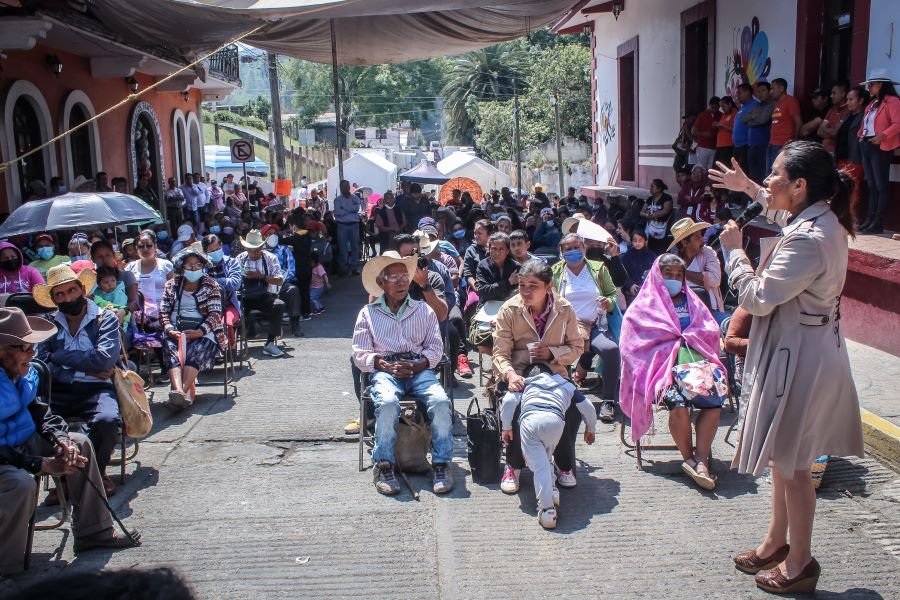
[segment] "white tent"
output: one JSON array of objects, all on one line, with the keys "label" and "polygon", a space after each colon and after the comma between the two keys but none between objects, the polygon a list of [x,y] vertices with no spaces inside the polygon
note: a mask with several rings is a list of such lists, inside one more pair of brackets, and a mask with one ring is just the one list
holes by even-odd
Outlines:
[{"label": "white tent", "polygon": [[[450,178],[465,177],[476,181],[485,193],[492,189],[499,189],[510,186],[511,178],[506,174],[491,165],[482,159],[474,155],[462,152],[456,152],[436,164],[437,169]],[[476,198],[476,202],[481,200]]]},{"label": "white tent", "polygon": [[[387,160],[379,153],[357,153],[344,161],[344,178],[351,183],[355,183],[360,187],[368,187],[377,193],[382,194],[387,190],[395,190],[398,170],[395,164]],[[339,194],[339,183],[338,166],[328,169],[327,178],[329,201]]]}]

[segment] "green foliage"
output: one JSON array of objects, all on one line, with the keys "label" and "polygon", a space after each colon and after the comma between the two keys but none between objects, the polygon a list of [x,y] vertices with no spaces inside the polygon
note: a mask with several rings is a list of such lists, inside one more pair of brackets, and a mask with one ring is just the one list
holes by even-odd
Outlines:
[{"label": "green foliage", "polygon": [[270,99],[260,95],[246,103],[246,109],[248,113],[254,116],[262,122],[268,124],[271,120],[272,108]]},{"label": "green foliage", "polygon": [[216,111],[212,113],[212,122],[229,123],[267,131],[268,128],[266,124],[256,116],[251,116],[245,117],[229,111]]}]

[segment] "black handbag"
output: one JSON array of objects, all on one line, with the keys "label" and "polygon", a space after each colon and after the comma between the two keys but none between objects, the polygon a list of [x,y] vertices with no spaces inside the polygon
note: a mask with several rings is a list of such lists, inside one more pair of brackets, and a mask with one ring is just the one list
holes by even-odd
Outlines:
[{"label": "black handbag", "polygon": [[[480,484],[494,484],[500,482],[502,473],[501,456],[502,448],[499,423],[496,412],[491,409],[481,410],[476,398],[469,403],[466,420],[468,460],[473,481]],[[473,414],[473,405],[475,410]]]}]

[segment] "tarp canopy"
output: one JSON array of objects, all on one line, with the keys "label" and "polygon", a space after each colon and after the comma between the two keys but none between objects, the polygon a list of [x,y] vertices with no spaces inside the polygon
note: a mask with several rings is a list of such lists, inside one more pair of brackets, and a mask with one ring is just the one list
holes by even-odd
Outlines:
[{"label": "tarp canopy", "polygon": [[[175,49],[188,57],[210,50],[261,25],[268,25],[242,42],[280,54],[321,63],[332,63],[330,22],[334,18],[338,64],[365,65],[402,62],[458,54],[522,36],[545,25],[562,15],[575,4],[577,0],[139,0],[105,0],[89,4],[89,11],[106,27],[123,38]],[[37,4],[54,5],[49,0]]]},{"label": "tarp canopy", "polygon": [[399,181],[404,181],[428,184],[442,184],[447,182],[450,178],[439,171],[432,161],[422,160],[417,166],[402,173],[399,177]]},{"label": "tarp canopy", "polygon": [[[471,179],[478,183],[483,191],[496,190],[510,186],[511,178],[506,174],[475,155],[462,152],[455,152],[445,159],[436,164],[437,169],[449,177],[463,177]],[[476,202],[481,199],[475,198]]]},{"label": "tarp canopy", "polygon": [[[232,162],[230,147],[217,145],[206,145],[204,148],[204,165],[207,170],[226,170],[238,173],[242,171],[243,164]],[[246,163],[246,167],[248,171],[269,173],[269,165],[263,161],[257,159]]]},{"label": "tarp canopy", "polygon": [[[382,193],[388,190],[394,190],[396,185],[397,169],[396,165],[387,160],[380,154],[372,152],[370,153],[358,153],[345,160],[343,164],[344,170],[344,179],[361,187],[370,187],[374,192]],[[332,199],[340,193],[338,167],[336,166],[329,169],[327,173],[327,186],[329,198]]]}]

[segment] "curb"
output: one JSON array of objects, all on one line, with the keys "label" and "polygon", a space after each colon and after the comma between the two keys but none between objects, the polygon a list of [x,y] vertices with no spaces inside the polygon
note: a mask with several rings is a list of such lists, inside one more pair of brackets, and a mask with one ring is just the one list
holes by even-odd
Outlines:
[{"label": "curb", "polygon": [[879,458],[895,471],[900,471],[900,427],[885,419],[861,407],[861,417],[865,446],[868,451]]}]

